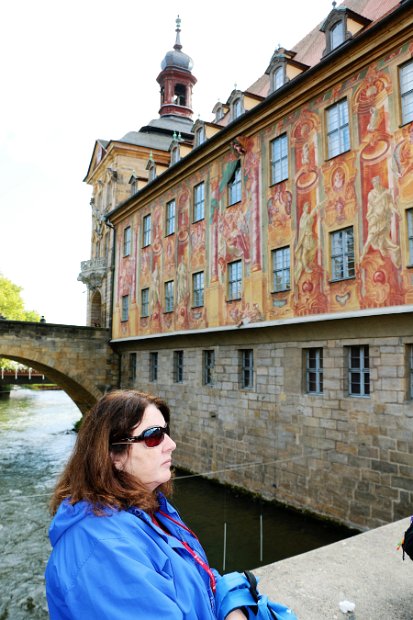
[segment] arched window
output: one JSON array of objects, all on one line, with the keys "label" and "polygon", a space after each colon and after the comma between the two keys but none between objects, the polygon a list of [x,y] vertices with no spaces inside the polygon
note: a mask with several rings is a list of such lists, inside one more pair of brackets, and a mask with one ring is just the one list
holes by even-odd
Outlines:
[{"label": "arched window", "polygon": [[281,87],[284,83],[284,66],[279,66],[273,71],[272,76],[272,91],[274,91]]},{"label": "arched window", "polygon": [[233,120],[237,119],[243,112],[243,110],[242,101],[240,97],[236,99],[235,99],[232,105],[232,116]]},{"label": "arched window", "polygon": [[175,85],[174,96],[174,103],[177,105],[186,106],[186,86],[181,84],[177,84]]},{"label": "arched window", "polygon": [[330,49],[332,50],[336,48],[344,42],[345,38],[345,32],[344,23],[342,20],[334,24],[330,30]]}]

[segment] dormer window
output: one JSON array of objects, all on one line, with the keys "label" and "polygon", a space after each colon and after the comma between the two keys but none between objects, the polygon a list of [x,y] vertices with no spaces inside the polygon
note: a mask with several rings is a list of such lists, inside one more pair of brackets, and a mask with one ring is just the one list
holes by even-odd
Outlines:
[{"label": "dormer window", "polygon": [[153,181],[156,177],[156,164],[153,158],[153,156],[151,152],[150,155],[146,168],[148,171],[148,181]]},{"label": "dormer window", "polygon": [[232,120],[234,120],[241,116],[243,112],[243,108],[242,101],[241,97],[239,97],[233,101],[232,106]]},{"label": "dormer window", "polygon": [[131,189],[131,195],[134,195],[138,190],[138,179],[135,175],[133,173],[129,180],[129,182]]},{"label": "dormer window", "polygon": [[174,145],[171,149],[171,165],[176,164],[180,159],[180,148],[178,144],[176,145]]},{"label": "dormer window", "polygon": [[330,43],[330,49],[333,50],[343,43],[345,39],[345,29],[344,22],[341,20],[336,23],[329,31]]},{"label": "dormer window", "polygon": [[322,25],[320,31],[325,33],[326,39],[326,47],[322,55],[325,56],[335,50],[369,24],[372,22],[363,16],[343,6],[336,8],[336,3],[333,1],[333,9],[328,16]]},{"label": "dormer window", "polygon": [[284,67],[282,66],[278,66],[273,72],[271,75],[272,87],[271,91],[274,91],[281,87],[284,83],[285,79],[284,72]]},{"label": "dormer window", "polygon": [[205,126],[203,125],[196,129],[195,134],[195,146],[199,146],[204,143],[206,139],[205,130]]}]

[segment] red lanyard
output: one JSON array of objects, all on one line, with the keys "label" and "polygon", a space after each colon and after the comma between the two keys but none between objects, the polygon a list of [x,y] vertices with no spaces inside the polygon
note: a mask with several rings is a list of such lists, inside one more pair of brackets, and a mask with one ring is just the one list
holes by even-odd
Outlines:
[{"label": "red lanyard", "polygon": [[[216,579],[211,569],[207,563],[184,541],[180,540],[180,541],[185,548],[199,565],[205,570],[208,575],[210,581],[210,585],[213,592],[215,592],[216,588]],[[197,541],[198,539],[194,532],[191,531],[185,524],[181,523],[162,511],[158,511],[161,515],[170,520],[176,525],[183,529],[192,535]],[[155,524],[165,531],[169,535],[173,535],[165,529],[156,519],[153,515],[152,519]]]}]

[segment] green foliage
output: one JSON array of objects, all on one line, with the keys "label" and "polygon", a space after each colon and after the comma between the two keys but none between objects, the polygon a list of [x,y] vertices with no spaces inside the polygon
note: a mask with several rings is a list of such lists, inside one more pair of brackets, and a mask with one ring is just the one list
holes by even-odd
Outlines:
[{"label": "green foliage", "polygon": [[24,302],[21,296],[22,288],[0,274],[0,315],[9,320],[28,321],[38,322],[40,320],[40,316],[37,312],[25,310],[24,306]]},{"label": "green foliage", "polygon": [[[40,316],[37,312],[25,310],[24,306],[24,302],[21,296],[22,288],[0,274],[0,317],[5,319],[12,320],[37,322],[40,320]],[[0,357],[0,368],[13,369],[19,364],[10,360],[2,359]]]}]

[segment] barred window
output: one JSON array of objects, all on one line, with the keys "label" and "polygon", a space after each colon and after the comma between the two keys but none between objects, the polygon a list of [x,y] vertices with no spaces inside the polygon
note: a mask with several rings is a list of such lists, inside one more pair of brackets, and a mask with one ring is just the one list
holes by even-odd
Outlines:
[{"label": "barred window", "polygon": [[349,395],[354,396],[370,396],[370,374],[369,351],[369,345],[355,345],[348,347],[348,372],[349,376],[348,381]]},{"label": "barred window", "polygon": [[156,382],[158,378],[158,352],[150,352],[149,359],[149,378],[150,382]]},{"label": "barred window", "polygon": [[215,350],[203,350],[203,365],[202,369],[203,375],[203,385],[213,385],[213,372],[215,365]]},{"label": "barred window", "polygon": [[241,388],[246,389],[252,388],[254,384],[253,379],[254,368],[254,364],[253,349],[244,349],[240,351],[240,382]]},{"label": "barred window", "polygon": [[174,351],[173,358],[173,379],[175,383],[183,383],[183,363],[184,359],[182,350],[178,351]]},{"label": "barred window", "polygon": [[312,394],[319,394],[323,393],[323,348],[310,348],[305,351],[306,357],[306,392]]},{"label": "barred window", "polygon": [[137,356],[136,352],[134,352],[129,354],[129,379],[131,382],[135,382],[137,375]]}]

